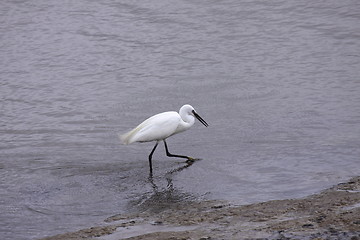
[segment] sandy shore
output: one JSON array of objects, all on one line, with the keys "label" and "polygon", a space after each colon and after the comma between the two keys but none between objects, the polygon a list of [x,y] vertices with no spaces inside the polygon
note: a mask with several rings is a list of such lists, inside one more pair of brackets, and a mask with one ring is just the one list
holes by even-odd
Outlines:
[{"label": "sandy shore", "polygon": [[201,240],[214,239],[336,239],[360,239],[360,177],[356,177],[345,183],[339,184],[318,194],[313,195],[300,199],[278,200],[242,206],[232,206],[225,203],[213,201],[177,203],[163,211],[145,211],[135,214],[127,214],[113,216],[103,221],[105,225],[45,238],[42,240],[85,239],[101,239],[106,240],[129,239],[135,240],[166,239],[180,240],[191,239]]}]

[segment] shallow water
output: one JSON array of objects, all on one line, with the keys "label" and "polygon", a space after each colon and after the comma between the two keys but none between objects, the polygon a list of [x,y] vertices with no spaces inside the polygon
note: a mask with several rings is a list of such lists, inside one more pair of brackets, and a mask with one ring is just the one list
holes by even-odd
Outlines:
[{"label": "shallow water", "polygon": [[[311,1],[210,1],[205,3],[197,1],[95,1],[87,0],[63,2],[8,0],[2,2],[0,9],[0,98],[1,102],[0,121],[0,233],[3,239],[34,239],[87,227],[117,213],[148,210],[159,211],[177,201],[193,201],[206,199],[225,200],[238,204],[304,196],[359,174],[360,138],[360,25],[360,4],[356,0],[315,2]],[[170,152],[203,158],[189,167],[177,159],[167,158],[161,144],[154,155],[154,177],[149,179],[147,157],[154,143],[137,144],[126,146],[120,145],[116,134],[128,130],[149,116],[162,111],[177,110],[185,103],[191,103],[210,125],[207,129],[197,122],[193,128],[168,140]]]}]

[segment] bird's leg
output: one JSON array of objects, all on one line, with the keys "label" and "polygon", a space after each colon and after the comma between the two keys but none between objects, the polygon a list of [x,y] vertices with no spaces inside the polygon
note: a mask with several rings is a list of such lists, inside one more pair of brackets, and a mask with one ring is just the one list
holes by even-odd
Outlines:
[{"label": "bird's leg", "polygon": [[196,160],[196,159],[193,158],[188,156],[180,155],[171,154],[168,149],[167,144],[165,140],[163,140],[165,147],[167,156],[169,157],[173,157],[184,158],[188,159],[187,162],[192,162]]},{"label": "bird's leg", "polygon": [[157,141],[149,156],[149,161],[150,171],[150,175],[152,175],[152,156],[158,144],[158,143]]}]

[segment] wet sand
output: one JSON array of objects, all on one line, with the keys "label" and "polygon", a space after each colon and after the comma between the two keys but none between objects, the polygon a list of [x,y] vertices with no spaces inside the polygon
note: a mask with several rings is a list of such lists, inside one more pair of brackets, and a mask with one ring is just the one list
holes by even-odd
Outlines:
[{"label": "wet sand", "polygon": [[101,239],[106,240],[129,239],[133,240],[170,239],[177,240],[194,239],[198,240],[217,239],[339,239],[349,239],[353,240],[360,239],[360,177],[356,177],[345,183],[341,183],[318,194],[299,199],[277,200],[241,206],[233,206],[224,202],[216,201],[193,202],[177,203],[163,210],[148,210],[135,214],[125,214],[113,216],[105,220],[103,225],[68,233],[45,238],[42,240],[85,239]]}]

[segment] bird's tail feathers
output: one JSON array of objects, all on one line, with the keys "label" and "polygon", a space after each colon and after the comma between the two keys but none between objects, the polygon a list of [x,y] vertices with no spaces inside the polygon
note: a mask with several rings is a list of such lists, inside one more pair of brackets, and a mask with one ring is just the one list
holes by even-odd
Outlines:
[{"label": "bird's tail feathers", "polygon": [[124,133],[126,134],[118,134],[118,136],[122,144],[126,145],[129,144],[129,140],[130,136],[129,138],[129,133]]},{"label": "bird's tail feathers", "polygon": [[134,129],[124,134],[118,134],[118,136],[121,142],[126,145],[130,144],[134,142],[134,139],[132,139],[135,134],[136,133],[140,130],[137,128]]}]

